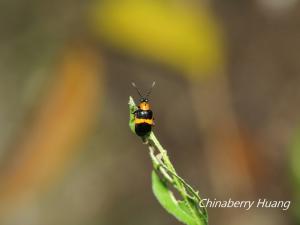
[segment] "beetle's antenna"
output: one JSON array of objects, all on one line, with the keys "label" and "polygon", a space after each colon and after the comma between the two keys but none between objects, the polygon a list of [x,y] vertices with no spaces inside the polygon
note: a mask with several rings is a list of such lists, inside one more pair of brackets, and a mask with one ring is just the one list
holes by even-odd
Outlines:
[{"label": "beetle's antenna", "polygon": [[136,89],[138,93],[141,98],[143,97],[141,93],[134,82],[132,82],[132,86]]},{"label": "beetle's antenna", "polygon": [[153,87],[154,87],[156,82],[154,80],[151,87],[145,96],[146,100],[148,98],[152,91]]}]

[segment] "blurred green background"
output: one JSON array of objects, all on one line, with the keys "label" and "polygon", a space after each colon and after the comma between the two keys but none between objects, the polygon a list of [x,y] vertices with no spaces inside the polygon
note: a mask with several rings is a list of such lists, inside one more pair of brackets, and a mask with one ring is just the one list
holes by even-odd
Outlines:
[{"label": "blurred green background", "polygon": [[300,106],[300,43],[300,4],[298,0],[256,0],[250,1],[222,0],[172,0],[74,1],[0,0],[0,225],[86,225],[175,225],[180,223],[163,210],[152,194],[150,176],[152,166],[146,148],[139,139],[130,132],[128,125],[128,96],[138,97],[131,85],[132,80],[143,90],[147,90],[155,79],[156,85],[150,98],[155,117],[155,132],[161,143],[167,150],[179,174],[200,191],[202,197],[223,200],[256,200],[263,197],[272,200],[292,200],[290,210],[253,208],[248,211],[235,208],[208,208],[210,224],[255,225],[267,225],[300,224]]}]

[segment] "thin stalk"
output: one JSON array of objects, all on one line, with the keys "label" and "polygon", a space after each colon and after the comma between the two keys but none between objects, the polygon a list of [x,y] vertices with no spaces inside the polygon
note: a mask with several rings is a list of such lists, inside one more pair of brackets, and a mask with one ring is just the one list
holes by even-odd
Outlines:
[{"label": "thin stalk", "polygon": [[[174,167],[169,158],[166,150],[162,146],[158,140],[153,132],[151,132],[142,138],[143,142],[148,145],[149,151],[150,156],[155,170],[158,171],[165,180],[178,191],[182,198],[192,218],[194,218],[194,222],[191,224],[203,225],[208,225],[207,213],[206,208],[201,203],[201,199],[198,193],[186,182],[178,175]],[[137,108],[132,98],[130,96],[129,102],[130,116],[129,125],[132,131],[135,132],[134,118],[133,114]],[[154,152],[158,152],[157,154]]]}]

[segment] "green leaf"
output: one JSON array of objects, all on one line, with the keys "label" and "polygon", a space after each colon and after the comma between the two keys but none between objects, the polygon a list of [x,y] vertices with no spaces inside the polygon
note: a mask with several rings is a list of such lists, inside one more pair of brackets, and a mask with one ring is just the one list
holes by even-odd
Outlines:
[{"label": "green leaf", "polygon": [[137,109],[136,105],[135,105],[134,101],[130,95],[129,99],[129,103],[128,101],[129,107],[129,126],[132,132],[135,133],[135,129],[134,118],[135,120],[134,116],[134,113]]},{"label": "green leaf", "polygon": [[198,213],[192,212],[195,209],[190,209],[186,204],[184,201],[177,201],[174,195],[168,188],[166,184],[158,175],[154,170],[152,173],[152,188],[155,196],[160,203],[166,210],[168,212],[178,219],[178,220],[187,225],[204,225]]},{"label": "green leaf", "polygon": [[[172,164],[167,155],[167,151],[163,148],[155,136],[153,132],[149,132],[148,134],[142,137],[143,142],[148,144],[151,158],[153,163],[154,170],[152,173],[152,187],[154,194],[162,206],[171,214],[176,218],[183,223],[187,225],[208,225],[208,220],[206,208],[202,208],[199,204],[201,199],[197,192],[188,184],[180,177],[177,174]],[[137,109],[137,108],[132,97],[129,97],[129,126],[132,132],[135,133],[135,122],[134,113]],[[172,192],[168,187],[167,183],[172,186],[178,191],[181,196],[183,200],[181,201],[176,200],[175,196]],[[157,173],[159,173],[165,179],[161,179]],[[159,152],[159,154],[155,155],[155,150]]]}]

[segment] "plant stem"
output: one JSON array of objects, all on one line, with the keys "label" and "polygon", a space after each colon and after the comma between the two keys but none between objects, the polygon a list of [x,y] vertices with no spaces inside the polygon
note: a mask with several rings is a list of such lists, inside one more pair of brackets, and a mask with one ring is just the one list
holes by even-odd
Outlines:
[{"label": "plant stem", "polygon": [[[153,155],[153,150],[150,149],[154,146],[156,147],[162,157],[163,161],[159,164],[165,169],[172,174],[172,180],[175,184],[177,188],[176,188],[186,203],[191,212],[194,216],[196,218],[198,217],[197,216],[192,208],[193,208],[188,199],[188,197],[192,198],[187,192],[186,187],[193,195],[194,198],[195,196],[200,203],[201,199],[196,191],[181,178],[180,178],[176,172],[176,171],[167,154],[167,152],[162,146],[158,140],[153,132],[151,132],[147,139],[148,139],[148,143],[150,152],[150,155]],[[207,213],[206,208],[202,206],[203,207],[200,208],[205,209],[200,213],[207,218]],[[162,173],[166,179],[166,175],[165,177],[166,172],[164,170]],[[156,160],[157,158],[159,156],[156,156]]]},{"label": "plant stem", "polygon": [[[173,186],[177,190],[181,196],[185,205],[189,211],[190,215],[194,218],[195,224],[199,225],[208,224],[207,213],[206,209],[201,203],[201,199],[197,192],[178,175],[167,154],[167,152],[162,146],[152,131],[150,133],[142,138],[143,142],[148,145],[150,157],[151,157],[153,164],[155,170],[160,172],[167,182]],[[132,131],[135,132],[134,123],[134,116],[133,114],[137,108],[131,96],[129,100],[130,118],[129,125]],[[155,154],[156,149],[158,152],[158,154]]]}]

